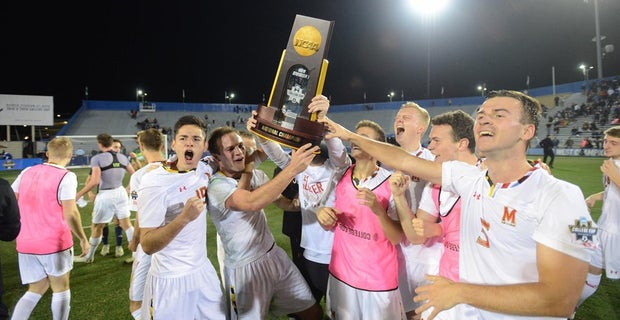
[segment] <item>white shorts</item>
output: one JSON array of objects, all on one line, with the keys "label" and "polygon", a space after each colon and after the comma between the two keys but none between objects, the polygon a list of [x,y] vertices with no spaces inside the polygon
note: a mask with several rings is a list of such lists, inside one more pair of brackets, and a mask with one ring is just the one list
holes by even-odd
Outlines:
[{"label": "white shorts", "polygon": [[599,229],[599,235],[600,243],[592,257],[591,264],[596,267],[604,268],[607,278],[614,280],[620,279],[620,254],[617,253],[620,252],[620,234],[607,232],[606,230]]},{"label": "white shorts", "polygon": [[105,223],[110,223],[115,214],[118,219],[130,218],[129,198],[125,188],[121,186],[115,189],[107,190],[100,190],[95,199],[92,218],[92,222],[96,224]]},{"label": "white shorts", "polygon": [[130,282],[129,293],[129,301],[142,301],[144,293],[144,287],[146,279],[151,263],[151,255],[145,254],[140,244],[138,244],[136,251],[134,254],[134,261],[132,265],[132,270]]},{"label": "white shorts", "polygon": [[225,302],[220,281],[212,264],[208,262],[202,267],[197,269],[191,273],[172,277],[162,278],[154,277],[150,272],[147,276],[144,288],[144,294],[142,306],[142,318],[156,320],[167,319],[201,319],[214,320],[226,319],[226,309]]},{"label": "white shorts", "polygon": [[275,244],[272,249],[260,258],[247,264],[234,268],[225,267],[227,299],[230,310],[231,319],[267,319],[269,313],[276,317],[299,312],[308,309],[316,303],[310,288],[300,272],[284,250]]},{"label": "white shorts", "polygon": [[[399,267],[398,273],[399,281],[399,288],[405,312],[409,312],[414,310],[422,304],[421,302],[416,303],[412,300],[416,295],[414,290],[422,283],[426,282],[425,275],[428,274],[437,275],[439,272],[439,263],[442,252],[443,245],[439,244],[434,244],[436,246],[424,248],[425,252],[423,252],[424,256],[415,250],[411,250],[411,248],[406,248],[404,254],[401,248],[397,248]],[[436,258],[432,257],[434,254],[438,256]],[[431,250],[436,250],[435,254]]]},{"label": "white shorts", "polygon": [[334,277],[330,274],[328,281],[328,288],[326,296],[326,309],[327,315],[330,319],[345,320],[367,320],[386,319],[395,320],[397,319],[406,320],[406,315],[403,306],[400,293],[397,289],[389,291],[368,291],[354,288]]},{"label": "white shorts", "polygon": [[40,254],[30,254],[18,253],[18,260],[21,280],[23,284],[27,284],[34,283],[49,276],[59,277],[69,272],[73,269],[73,248],[68,249],[57,253],[38,255]]}]

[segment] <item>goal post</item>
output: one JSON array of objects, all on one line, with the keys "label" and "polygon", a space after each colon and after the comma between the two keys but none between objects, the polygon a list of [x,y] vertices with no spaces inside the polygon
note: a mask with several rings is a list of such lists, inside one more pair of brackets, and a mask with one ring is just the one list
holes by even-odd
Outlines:
[{"label": "goal post", "polygon": [[[90,167],[90,158],[100,152],[97,141],[97,135],[65,135],[57,137],[65,137],[71,139],[73,146],[73,156],[71,161],[66,167]],[[110,135],[115,139],[120,140],[123,146],[121,152],[129,157],[129,153],[137,151],[139,147],[136,140],[137,135]],[[167,135],[164,135],[164,157],[168,158],[169,143]]]}]

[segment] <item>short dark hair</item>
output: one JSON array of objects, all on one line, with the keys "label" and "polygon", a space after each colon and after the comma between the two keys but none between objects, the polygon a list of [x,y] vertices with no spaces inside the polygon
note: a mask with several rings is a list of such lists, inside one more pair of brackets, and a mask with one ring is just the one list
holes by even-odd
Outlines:
[{"label": "short dark hair", "polygon": [[509,97],[517,100],[522,103],[523,107],[522,118],[521,123],[526,124],[533,124],[535,127],[534,137],[536,135],[542,112],[542,108],[540,102],[536,99],[530,96],[518,91],[510,90],[495,90],[488,93],[487,99],[498,97]]},{"label": "short dark hair", "polygon": [[110,135],[106,133],[102,133],[98,135],[97,136],[97,142],[103,146],[103,147],[108,148],[112,146],[113,142],[113,137]]},{"label": "short dark hair", "polygon": [[438,125],[449,125],[452,129],[452,134],[453,142],[457,142],[461,139],[466,139],[469,141],[468,148],[471,153],[475,153],[476,143],[475,143],[473,127],[474,125],[474,119],[462,110],[456,110],[443,113],[436,116],[431,119],[431,123],[433,126]]},{"label": "short dark hair", "polygon": [[198,126],[202,130],[205,137],[206,137],[207,133],[207,128],[204,122],[199,118],[195,116],[191,115],[186,115],[181,117],[180,117],[177,121],[174,126],[174,135],[176,136],[180,128],[186,125],[193,125]]},{"label": "short dark hair", "polygon": [[226,135],[230,133],[237,133],[238,135],[238,130],[228,126],[224,126],[216,128],[209,137],[208,142],[208,148],[209,152],[213,155],[221,155],[221,138]]}]

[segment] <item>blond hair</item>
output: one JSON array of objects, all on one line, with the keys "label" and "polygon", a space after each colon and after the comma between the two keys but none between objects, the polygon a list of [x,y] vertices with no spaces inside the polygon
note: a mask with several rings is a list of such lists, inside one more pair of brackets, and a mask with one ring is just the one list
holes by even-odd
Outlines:
[{"label": "blond hair", "polygon": [[57,137],[49,141],[47,145],[47,152],[49,158],[53,158],[62,159],[71,158],[73,154],[73,148],[72,143],[70,139],[66,137]]}]

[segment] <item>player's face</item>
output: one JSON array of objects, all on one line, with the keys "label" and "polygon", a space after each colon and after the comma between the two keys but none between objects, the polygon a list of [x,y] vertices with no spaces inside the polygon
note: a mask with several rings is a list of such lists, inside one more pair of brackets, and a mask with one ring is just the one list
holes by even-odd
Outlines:
[{"label": "player's face", "polygon": [[606,157],[609,157],[615,159],[620,159],[620,138],[611,136],[605,135],[603,145],[604,153]]},{"label": "player's face", "polygon": [[[373,159],[369,154],[365,152],[355,144],[351,143],[351,150],[350,155],[357,161],[365,159]],[[370,138],[374,140],[378,140],[379,135],[375,130],[369,127],[361,127],[356,130],[357,134]]]},{"label": "player's face", "polygon": [[194,125],[183,125],[178,131],[171,145],[177,156],[177,170],[188,170],[196,168],[199,160],[200,160],[206,148],[207,141],[205,139],[203,130],[199,127]]},{"label": "player's face", "polygon": [[219,161],[220,170],[227,175],[230,176],[242,173],[245,167],[245,147],[242,139],[239,134],[232,132],[221,137],[220,155],[216,156]]},{"label": "player's face", "polygon": [[424,124],[420,121],[418,111],[414,108],[407,107],[399,109],[394,121],[394,128],[395,138],[399,145],[404,146],[410,143],[414,143],[419,144],[421,135],[424,131]]},{"label": "player's face", "polygon": [[508,155],[512,155],[516,150],[523,151],[527,143],[527,139],[531,138],[534,132],[534,125],[521,123],[523,108],[521,103],[516,99],[508,97],[494,97],[485,101],[478,110],[474,127],[474,131],[476,143],[479,152],[489,158],[496,154],[506,153]]},{"label": "player's face", "polygon": [[117,142],[113,142],[112,146],[112,150],[117,153],[121,152],[121,143]]},{"label": "player's face", "polygon": [[456,160],[458,153],[459,141],[455,142],[453,139],[453,131],[451,126],[446,124],[440,125],[433,125],[429,134],[430,142],[428,148],[435,156],[435,161],[441,163],[445,161]]}]

